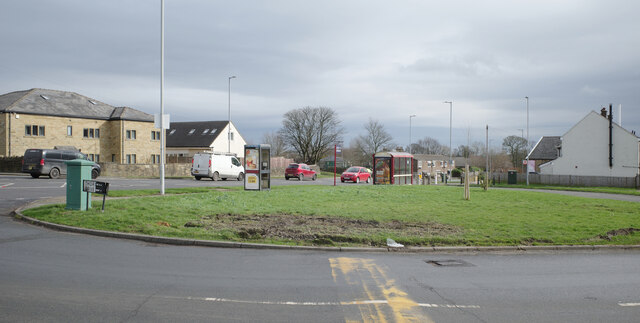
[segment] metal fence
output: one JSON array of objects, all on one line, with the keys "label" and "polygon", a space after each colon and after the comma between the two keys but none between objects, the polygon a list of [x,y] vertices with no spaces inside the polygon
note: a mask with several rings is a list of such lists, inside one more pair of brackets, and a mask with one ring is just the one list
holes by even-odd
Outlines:
[{"label": "metal fence", "polygon": [[[611,187],[640,188],[640,176],[632,177],[618,177],[596,176],[557,175],[535,174],[529,174],[529,183],[532,184],[557,185],[566,186],[585,186],[598,187],[596,186]],[[491,180],[497,183],[502,183],[506,184],[508,180],[508,173],[492,173]],[[517,181],[519,184],[526,183],[526,174],[517,173]]]}]

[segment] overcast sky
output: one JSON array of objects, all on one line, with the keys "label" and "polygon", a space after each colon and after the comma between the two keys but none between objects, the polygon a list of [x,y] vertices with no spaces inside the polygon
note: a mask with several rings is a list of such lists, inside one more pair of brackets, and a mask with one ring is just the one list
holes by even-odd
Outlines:
[{"label": "overcast sky", "polygon": [[[408,146],[410,114],[413,141],[428,136],[449,145],[449,106],[442,101],[453,101],[453,148],[471,141],[485,141],[485,125],[489,124],[491,146],[499,146],[505,136],[526,134],[526,95],[529,99],[529,138],[535,142],[543,135],[562,135],[590,111],[614,104],[614,119],[618,121],[618,106],[622,104],[622,126],[629,130],[640,130],[640,1],[610,1],[344,1],[259,1],[165,0],[165,112],[171,115],[171,121],[227,120],[229,76],[238,76],[231,81],[231,118],[249,143],[259,143],[264,133],[280,129],[284,112],[306,106],[324,106],[336,109],[346,129],[346,143],[363,132],[363,124],[371,117],[383,123],[399,145]],[[13,0],[0,4],[0,94],[33,88],[43,88],[76,92],[114,106],[128,106],[152,114],[160,112],[160,1]]]}]

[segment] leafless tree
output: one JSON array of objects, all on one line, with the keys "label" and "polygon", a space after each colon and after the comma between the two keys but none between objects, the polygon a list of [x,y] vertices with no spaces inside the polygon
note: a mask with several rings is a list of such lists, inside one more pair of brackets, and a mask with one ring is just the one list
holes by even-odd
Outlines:
[{"label": "leafless tree", "polygon": [[412,144],[412,153],[417,154],[447,155],[449,151],[448,147],[441,145],[436,139],[429,137],[425,137],[425,138],[418,140],[416,143]]},{"label": "leafless tree", "polygon": [[271,156],[283,156],[286,151],[286,145],[281,135],[277,132],[268,132],[263,135],[263,143],[271,145]]},{"label": "leafless tree", "polygon": [[286,145],[290,147],[298,153],[300,161],[310,164],[314,164],[323,157],[323,156],[335,142],[339,140],[344,131],[338,118],[337,114],[333,109],[326,107],[305,107],[303,108],[291,110],[284,114],[283,125],[279,132]]},{"label": "leafless tree", "polygon": [[385,130],[383,125],[379,121],[369,118],[369,121],[364,126],[366,133],[357,137],[355,141],[356,146],[362,155],[369,156],[378,152],[383,148],[391,145],[392,141],[391,135]]}]

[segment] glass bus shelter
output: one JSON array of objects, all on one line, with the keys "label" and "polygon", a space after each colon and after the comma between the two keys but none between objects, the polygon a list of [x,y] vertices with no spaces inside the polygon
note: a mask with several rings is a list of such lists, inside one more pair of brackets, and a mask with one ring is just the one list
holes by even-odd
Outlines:
[{"label": "glass bus shelter", "polygon": [[416,183],[417,185],[418,164],[411,154],[403,152],[378,152],[373,157],[373,162],[374,168],[373,175],[374,179],[373,184],[393,184],[397,185],[414,184],[414,178],[416,178]]}]

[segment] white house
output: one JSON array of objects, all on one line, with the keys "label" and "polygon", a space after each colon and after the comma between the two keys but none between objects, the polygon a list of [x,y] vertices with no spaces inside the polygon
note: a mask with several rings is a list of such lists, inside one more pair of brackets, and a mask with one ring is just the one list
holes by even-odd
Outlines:
[{"label": "white house", "polygon": [[560,138],[560,143],[557,147],[557,158],[539,166],[541,174],[592,176],[623,177],[636,177],[640,172],[640,139],[633,133],[626,130],[614,122],[610,122],[605,109],[599,114],[593,110]]},{"label": "white house", "polygon": [[169,155],[190,157],[199,152],[212,150],[218,152],[225,153],[229,152],[238,156],[244,156],[244,146],[246,142],[235,127],[232,122],[224,121],[198,121],[196,122],[171,122],[170,128],[166,130],[166,154]]}]

